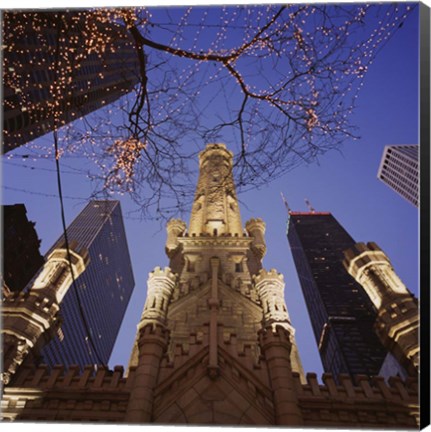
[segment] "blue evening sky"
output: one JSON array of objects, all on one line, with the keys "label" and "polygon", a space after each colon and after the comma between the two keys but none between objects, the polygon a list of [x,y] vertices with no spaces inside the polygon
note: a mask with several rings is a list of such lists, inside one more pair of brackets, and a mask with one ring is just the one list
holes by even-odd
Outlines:
[{"label": "blue evening sky", "polygon": [[[346,141],[341,152],[333,151],[321,157],[319,162],[297,168],[269,185],[240,195],[243,223],[251,217],[261,217],[266,223],[267,254],[264,259],[265,268],[275,268],[285,276],[285,299],[296,334],[300,354],[305,371],[321,374],[322,368],[286,236],[287,213],[279,194],[284,193],[292,210],[307,211],[304,199],[308,197],[316,211],[330,211],[356,241],[374,241],[387,253],[397,273],[412,292],[418,295],[418,210],[377,179],[377,172],[384,146],[390,144],[418,144],[418,18],[416,9],[403,26],[381,51],[365,78],[352,120],[359,129],[360,141]],[[62,232],[54,160],[24,159],[16,156],[30,153],[23,147],[11,153],[13,157],[7,161],[3,156],[2,204],[25,203],[29,220],[36,222],[36,229],[42,241],[41,252],[45,253]],[[146,299],[146,282],[149,272],[156,266],[168,266],[168,260],[164,253],[165,231],[156,221],[140,221],[128,216],[136,209],[130,199],[124,196],[113,195],[112,199],[120,199],[136,283],[109,365],[127,365],[136,329]],[[79,170],[84,161],[66,157],[62,162],[63,191],[67,223],[71,222],[82,209],[93,190],[91,183]],[[48,135],[39,140],[41,146],[52,146],[52,137]]]}]

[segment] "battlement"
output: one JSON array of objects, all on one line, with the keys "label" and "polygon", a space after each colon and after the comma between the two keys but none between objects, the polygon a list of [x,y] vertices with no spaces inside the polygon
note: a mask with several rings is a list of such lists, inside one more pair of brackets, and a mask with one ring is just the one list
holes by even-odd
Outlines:
[{"label": "battlement", "polygon": [[30,367],[22,367],[16,377],[11,384],[10,388],[36,388],[42,390],[47,390],[57,388],[64,390],[71,389],[85,389],[89,390],[104,389],[121,389],[125,388],[127,379],[123,376],[124,368],[116,365],[112,371],[103,366],[86,365],[81,373],[79,365],[72,365],[67,369],[61,365],[54,366],[51,371],[47,365],[41,365],[36,368]]},{"label": "battlement", "polygon": [[322,378],[323,384],[319,383],[315,373],[306,373],[306,384],[301,384],[299,374],[293,372],[296,390],[299,397],[318,397],[344,399],[344,400],[353,399],[363,400],[368,399],[382,399],[394,401],[404,401],[406,400],[417,401],[418,395],[418,381],[414,378],[408,378],[405,382],[399,377],[391,377],[386,384],[384,377],[374,377],[370,378],[365,375],[355,375],[354,380],[347,374],[340,374],[338,377],[339,385],[332,374],[328,373],[322,374]]},{"label": "battlement", "polygon": [[357,427],[386,428],[390,426],[394,428],[417,428],[419,423],[418,382],[415,378],[409,378],[405,381],[398,377],[391,377],[387,384],[382,376],[370,378],[364,375],[356,375],[353,380],[346,374],[339,374],[339,385],[332,374],[326,373],[322,375],[323,384],[318,383],[317,374],[311,373],[306,374],[306,384],[301,384],[299,374],[293,372],[295,390],[306,426],[335,427],[349,427],[353,425]]},{"label": "battlement", "polygon": [[275,269],[271,269],[268,271],[264,269],[261,269],[257,275],[253,276],[253,280],[256,285],[264,281],[273,281],[279,284],[280,283],[284,284],[284,276]]},{"label": "battlement", "polygon": [[174,283],[176,282],[177,276],[175,273],[173,273],[169,267],[164,267],[162,270],[162,268],[158,266],[156,267],[155,267],[153,271],[149,273],[149,275],[148,282],[157,278],[161,278],[168,279]]},{"label": "battlement", "polygon": [[245,223],[245,227],[246,229],[249,233],[256,229],[263,231],[264,234],[266,226],[266,225],[262,218],[251,218]]}]

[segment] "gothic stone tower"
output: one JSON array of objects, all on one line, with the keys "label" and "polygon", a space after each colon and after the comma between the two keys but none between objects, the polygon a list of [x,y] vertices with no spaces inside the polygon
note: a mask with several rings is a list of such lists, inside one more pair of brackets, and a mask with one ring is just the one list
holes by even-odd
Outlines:
[{"label": "gothic stone tower", "polygon": [[302,421],[297,402],[292,371],[303,376],[292,327],[283,296],[284,287],[283,276],[272,269],[268,271],[262,268],[262,259],[266,250],[264,237],[265,225],[261,219],[250,219],[243,229],[232,176],[232,153],[222,144],[210,144],[200,155],[200,172],[188,230],[186,224],[180,220],[170,220],[167,225],[166,253],[170,259],[170,268],[157,268],[149,275],[147,299],[140,323],[129,367],[134,369],[134,380],[125,422],[140,422],[206,424],[301,425]]},{"label": "gothic stone tower", "polygon": [[343,263],[346,269],[364,288],[378,311],[375,327],[376,332],[383,344],[406,370],[411,376],[417,374],[419,366],[419,312],[416,300],[395,272],[386,254],[373,242],[365,243],[357,243],[351,248],[344,252],[345,259]]}]

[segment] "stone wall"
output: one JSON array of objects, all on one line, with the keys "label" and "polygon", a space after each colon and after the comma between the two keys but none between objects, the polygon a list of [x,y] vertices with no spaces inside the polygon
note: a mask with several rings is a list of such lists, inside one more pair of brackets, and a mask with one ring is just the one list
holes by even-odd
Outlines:
[{"label": "stone wall", "polygon": [[[60,366],[49,371],[45,365],[35,369],[23,368],[12,384],[4,388],[1,408],[3,420],[124,423],[129,402],[130,390],[134,381],[135,368],[131,368],[127,379],[123,375],[123,367],[117,366],[113,371],[102,368],[95,371],[93,366],[87,366],[81,374],[78,367],[72,367],[66,371]],[[181,371],[156,391],[152,422],[180,424],[217,424],[232,425],[239,424],[274,425],[274,402],[271,391],[252,373],[238,364],[233,357],[223,350],[220,363],[221,369],[220,377],[214,381],[209,378],[204,367],[207,350],[197,357],[194,365],[184,365],[188,372]],[[299,409],[304,427],[347,428],[417,429],[419,422],[418,385],[416,378],[408,378],[404,383],[399,377],[392,377],[387,384],[381,376],[370,379],[365,376],[356,376],[354,382],[346,375],[340,375],[338,385],[331,374],[322,374],[323,384],[319,383],[315,373],[306,374],[307,384],[302,384],[298,373],[293,372],[292,376]],[[172,395],[168,400],[161,396],[167,393]]]}]

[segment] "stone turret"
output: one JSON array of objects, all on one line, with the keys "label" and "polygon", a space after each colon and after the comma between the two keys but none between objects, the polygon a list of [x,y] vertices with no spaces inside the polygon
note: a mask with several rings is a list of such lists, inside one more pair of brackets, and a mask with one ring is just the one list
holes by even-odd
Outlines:
[{"label": "stone turret", "polygon": [[[38,358],[41,348],[49,342],[60,328],[60,321],[59,317],[60,303],[72,284],[71,266],[75,280],[84,271],[89,261],[88,252],[82,249],[79,253],[71,249],[70,252],[71,264],[68,260],[69,256],[67,249],[55,249],[49,256],[38,276],[27,293],[21,293],[17,296],[6,299],[2,305],[3,325],[2,329],[3,345],[3,367],[2,382],[7,384],[20,365],[30,357]],[[72,243],[70,248],[76,247]]]},{"label": "stone turret", "polygon": [[126,423],[142,423],[151,421],[154,399],[154,391],[157,381],[161,361],[166,352],[169,340],[169,332],[166,325],[166,317],[173,290],[178,276],[173,273],[169,267],[162,268],[156,267],[149,275],[147,283],[147,297],[142,316],[138,326],[137,339],[135,343],[128,369],[135,367],[135,379],[131,388],[130,402],[126,415]]},{"label": "stone turret", "polygon": [[263,327],[275,331],[277,327],[283,327],[290,336],[291,342],[290,359],[290,363],[292,370],[298,373],[304,382],[304,373],[295,338],[295,330],[291,324],[284,297],[284,277],[274,269],[268,271],[261,269],[259,274],[253,277],[253,281],[257,290],[263,309]]},{"label": "stone turret", "polygon": [[147,297],[140,323],[138,324],[138,328],[144,327],[146,324],[155,323],[165,325],[167,311],[169,302],[176,282],[177,277],[167,266],[163,269],[156,267],[149,275],[147,283]]},{"label": "stone turret", "polygon": [[383,344],[409,373],[413,374],[417,372],[419,361],[419,335],[418,331],[419,317],[417,302],[395,272],[387,256],[373,241],[366,244],[359,243],[344,252],[345,258],[343,262],[346,269],[363,287],[374,304],[378,312],[375,328],[377,333]]},{"label": "stone turret", "polygon": [[278,324],[288,329],[290,328],[290,321],[284,299],[284,280],[283,275],[279,273],[274,269],[267,271],[263,269],[259,273],[258,275],[253,277],[254,282],[261,300],[264,314],[264,327],[272,326],[274,327]]}]

